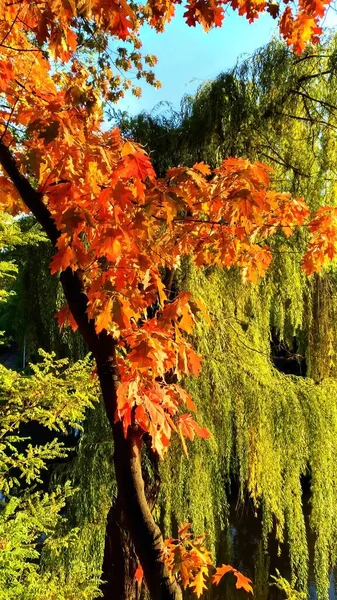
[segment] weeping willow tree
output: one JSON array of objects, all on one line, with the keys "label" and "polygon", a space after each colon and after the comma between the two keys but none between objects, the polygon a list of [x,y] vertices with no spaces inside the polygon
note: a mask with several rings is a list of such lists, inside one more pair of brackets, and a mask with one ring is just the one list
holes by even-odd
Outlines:
[{"label": "weeping willow tree", "polygon": [[[186,265],[178,275],[179,285],[201,298],[210,309],[215,326],[200,325],[194,338],[197,348],[205,358],[201,378],[185,383],[196,399],[204,421],[214,434],[210,442],[194,443],[187,462],[177,444],[161,468],[162,487],[157,511],[169,536],[176,522],[190,520],[197,531],[208,531],[216,552],[227,517],[227,492],[231,481],[237,481],[242,503],[247,496],[261,515],[264,548],[272,535],[282,545],[287,541],[293,584],[300,590],[306,590],[308,577],[308,534],[303,509],[303,477],[310,481],[310,530],[315,539],[314,566],[318,598],[328,598],[329,570],[336,562],[337,489],[336,485],[337,395],[336,329],[337,285],[335,270],[307,280],[301,271],[300,262],[307,235],[303,230],[289,243],[280,235],[274,243],[275,260],[267,279],[259,285],[248,288],[242,284],[237,272],[214,269],[201,273]],[[191,164],[203,160],[216,167],[224,157],[238,155],[266,162],[273,168],[275,187],[304,197],[313,210],[324,204],[335,204],[337,176],[336,39],[328,36],[324,44],[297,57],[281,44],[274,42],[234,69],[203,85],[194,97],[185,98],[178,113],[167,106],[164,112],[144,113],[132,119],[121,113],[116,117],[124,132],[141,142],[150,150],[159,175],[172,164]],[[281,357],[271,333],[283,350],[283,371],[287,360],[302,364],[302,377],[284,374],[275,369]],[[257,597],[266,597],[262,584]]]},{"label": "weeping willow tree", "polygon": [[6,264],[10,264],[14,270],[9,286],[10,292],[10,297],[6,297],[6,302],[0,306],[0,328],[7,332],[7,338],[14,340],[20,351],[25,348],[26,361],[38,359],[38,349],[42,348],[48,352],[55,352],[58,357],[67,357],[74,361],[84,357],[87,352],[85,344],[80,336],[66,329],[60,331],[55,316],[57,312],[64,304],[65,300],[59,280],[55,277],[50,277],[49,268],[52,256],[52,247],[33,218],[29,217],[24,217],[14,222],[16,236],[11,245],[7,245],[3,251]]},{"label": "weeping willow tree", "polygon": [[[275,260],[267,278],[258,285],[246,287],[235,269],[228,271],[213,268],[197,273],[187,261],[175,275],[177,286],[190,291],[209,307],[214,327],[200,322],[193,341],[205,360],[200,379],[184,382],[196,400],[201,421],[214,433],[210,441],[196,441],[189,449],[187,460],[177,441],[160,468],[161,487],[154,511],[167,536],[175,533],[179,522],[190,521],[196,533],[207,531],[210,546],[219,559],[230,560],[224,542],[228,538],[229,496],[231,488],[238,487],[241,504],[248,500],[262,521],[262,540],[257,552],[254,577],[256,596],[261,600],[268,596],[266,547],[271,538],[276,540],[282,552],[288,549],[293,585],[302,591],[308,587],[308,533],[303,508],[302,477],[310,481],[310,531],[315,537],[314,567],[319,600],[327,599],[329,568],[336,563],[337,485],[334,458],[337,454],[337,376],[336,341],[337,275],[333,269],[323,275],[307,279],[301,271],[300,262],[307,235],[305,229],[289,241],[280,235],[273,241]],[[123,131],[148,147],[159,175],[172,164],[192,164],[202,159],[216,167],[224,157],[239,155],[269,163],[274,169],[274,183],[280,189],[303,195],[313,209],[321,204],[335,204],[337,151],[336,142],[337,47],[335,39],[328,39],[324,45],[297,57],[281,44],[273,43],[259,51],[249,60],[201,87],[194,98],[184,98],[180,112],[168,110],[151,114],[143,113],[133,120],[120,113],[118,118]],[[104,434],[107,426],[103,412],[97,409],[88,415],[90,424],[81,439],[76,458],[56,477],[60,480],[70,477],[81,492],[68,502],[69,526],[78,528],[80,541],[51,562],[46,552],[43,558],[44,568],[58,574],[61,581],[68,582],[75,564],[82,563],[88,579],[102,568],[106,518],[115,491],[111,448]],[[28,259],[22,271],[22,288],[35,295],[35,302],[26,301],[34,322],[34,305],[44,312],[47,327],[58,301],[58,287],[46,277],[45,284],[50,286],[50,306],[41,305],[32,270]],[[301,366],[303,376],[286,375],[275,367],[281,360],[283,371],[286,364],[295,363]],[[144,457],[144,468],[154,491],[157,474],[151,461]]]},{"label": "weeping willow tree", "polygon": [[[310,475],[311,487],[310,501],[311,505],[310,526],[315,535],[315,571],[318,594],[323,598],[328,587],[328,575],[331,564],[335,564],[336,515],[337,497],[335,456],[337,449],[337,379],[327,378],[318,383],[312,379],[282,374],[274,367],[270,354],[270,326],[276,324],[271,315],[282,320],[285,308],[282,297],[275,306],[273,276],[254,290],[243,286],[238,273],[229,273],[216,269],[204,275],[190,267],[186,272],[182,285],[207,303],[215,326],[199,325],[194,339],[197,348],[205,358],[201,378],[185,382],[214,437],[210,443],[192,445],[188,462],[183,458],[178,446],[163,466],[162,502],[168,532],[171,527],[171,520],[185,521],[191,519],[197,531],[209,531],[210,538],[217,541],[226,513],[226,490],[231,476],[238,482],[242,503],[248,493],[256,509],[261,511],[264,543],[267,549],[268,535],[274,535],[281,545],[286,539],[289,546],[293,585],[306,590],[308,573],[308,551],[302,501],[302,477]],[[296,281],[300,293],[300,275],[282,261],[280,268],[284,270],[283,286],[289,290],[286,299],[296,301]],[[301,314],[303,323],[312,306],[304,303],[301,311],[289,316],[295,327]]]}]

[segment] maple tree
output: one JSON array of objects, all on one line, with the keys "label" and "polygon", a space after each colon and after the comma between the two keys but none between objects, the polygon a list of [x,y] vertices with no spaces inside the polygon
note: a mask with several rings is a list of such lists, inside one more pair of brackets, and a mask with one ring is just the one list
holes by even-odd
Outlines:
[{"label": "maple tree", "polygon": [[[116,100],[131,83],[113,74],[114,67],[127,71],[136,66],[138,76],[158,86],[154,74],[143,66],[156,64],[153,56],[140,57],[139,28],[145,21],[160,32],[174,14],[175,2],[152,1],[138,7],[126,2],[47,0],[33,4],[25,0],[15,3],[0,0],[0,124],[1,206],[8,213],[32,212],[56,249],[50,272],[59,272],[67,303],[58,314],[59,325],[79,329],[96,361],[106,412],[113,431],[116,475],[121,506],[152,598],[181,598],[181,592],[168,562],[162,558],[165,546],[146,500],[140,460],[143,436],[148,433],[153,450],[163,457],[169,446],[172,434],[178,434],[187,454],[186,440],[210,436],[192,415],[197,408],[180,383],[185,374],[199,375],[202,363],[188,338],[198,318],[208,318],[202,303],[184,292],[172,299],[162,278],[163,270],[173,271],[185,256],[191,256],[197,266],[211,265],[240,266],[245,280],[255,282],[263,276],[273,258],[267,240],[280,230],[288,237],[309,219],[309,209],[302,199],[273,191],[270,186],[271,170],[263,164],[238,158],[225,160],[216,170],[201,162],[191,168],[175,167],[158,179],[143,147],[122,138],[118,129],[102,129],[103,103]],[[280,18],[280,30],[287,43],[300,53],[307,41],[317,42],[320,31],[319,23],[328,6],[328,2],[300,2],[297,7],[265,2],[198,2],[187,2],[185,16],[188,25],[221,26],[227,3],[251,21],[264,11]],[[313,236],[303,265],[309,274],[336,256],[335,209],[323,208],[308,223]],[[117,49],[117,58],[111,58],[110,37],[133,43],[133,50]],[[203,588],[204,564],[192,581],[198,595]],[[238,585],[249,587],[232,567]]]}]

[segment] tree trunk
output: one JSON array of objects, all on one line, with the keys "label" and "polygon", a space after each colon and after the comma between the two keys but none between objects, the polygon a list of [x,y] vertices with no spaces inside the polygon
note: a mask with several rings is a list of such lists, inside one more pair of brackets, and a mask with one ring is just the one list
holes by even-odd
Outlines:
[{"label": "tree trunk", "polygon": [[102,579],[104,582],[101,586],[104,600],[139,600],[140,596],[140,586],[134,577],[138,562],[135,553],[134,548],[129,535],[123,526],[121,513],[118,500],[110,508],[107,518],[105,539],[104,556],[102,570]]},{"label": "tree trunk", "polygon": [[[115,422],[119,376],[116,358],[116,341],[104,331],[98,335],[95,330],[94,322],[87,319],[87,297],[80,278],[80,273],[67,268],[61,275],[61,281],[68,304],[82,336],[95,358],[106,411],[112,430],[114,442],[114,460],[119,498],[127,527],[143,570],[147,586],[152,600],[182,600],[182,592],[175,580],[171,581],[161,557],[163,546],[163,539],[160,531],[153,518],[146,499],[141,466],[141,440],[138,432],[129,428],[127,439],[124,438],[121,421]],[[25,204],[40,224],[55,248],[60,234],[50,213],[43,201],[41,194],[34,189],[27,178],[21,173],[9,149],[0,139],[0,163],[15,186]]]},{"label": "tree trunk", "polygon": [[[130,536],[125,527],[123,512],[120,509],[120,503],[118,499],[112,504],[107,517],[103,563],[102,570],[102,579],[103,583],[100,588],[103,595],[104,600],[141,600],[143,581],[138,582],[135,578],[135,574],[139,563]],[[153,510],[157,499],[160,486],[160,480],[158,468],[158,455],[153,452],[150,443],[151,441],[147,434],[144,438],[147,455],[152,467],[152,473],[144,481],[146,499],[151,511]]]},{"label": "tree trunk", "polygon": [[98,357],[97,366],[106,412],[112,428],[114,440],[114,462],[119,496],[127,527],[143,570],[145,578],[150,595],[153,600],[182,600],[181,590],[175,580],[171,581],[161,557],[163,546],[163,539],[159,528],[154,521],[150,508],[146,499],[141,464],[141,451],[142,441],[138,432],[129,428],[127,439],[124,438],[122,425],[120,421],[115,422],[115,414],[117,403],[117,390],[119,382],[118,372],[115,360],[114,340],[110,336],[111,346],[110,359],[101,363]]}]

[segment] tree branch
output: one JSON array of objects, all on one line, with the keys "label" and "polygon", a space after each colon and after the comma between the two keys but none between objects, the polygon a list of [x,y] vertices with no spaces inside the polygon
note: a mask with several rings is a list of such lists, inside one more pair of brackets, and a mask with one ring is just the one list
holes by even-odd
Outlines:
[{"label": "tree branch", "polygon": [[[25,176],[21,173],[14,157],[7,146],[0,139],[0,163],[12,181],[20,195],[24,203],[29,209],[43,228],[54,247],[56,247],[60,233],[47,207],[44,203],[42,198],[42,194],[36,191]],[[98,336],[95,331],[94,322],[88,320],[87,313],[87,305],[88,301],[78,272],[74,272],[68,267],[63,273],[62,271],[60,278],[69,307],[79,328],[80,332],[91,351],[97,360],[101,359],[101,355],[106,349],[106,340],[107,334]]]},{"label": "tree branch", "polygon": [[279,111],[281,112],[275,112],[277,115],[292,119],[310,122],[312,124],[316,124],[321,125],[335,129],[337,129],[337,126],[330,123],[326,121],[313,118],[305,117],[286,113]]},{"label": "tree branch", "polygon": [[24,203],[34,215],[46,233],[51,242],[55,246],[59,236],[59,232],[51,215],[48,209],[43,202],[41,194],[34,189],[27,178],[21,173],[14,157],[7,146],[0,139],[0,163],[3,168],[15,186],[21,197]]},{"label": "tree branch", "polygon": [[321,99],[312,97],[306,92],[302,92],[299,90],[295,89],[291,89],[290,92],[292,94],[299,95],[304,98],[306,98],[314,102],[331,109],[332,110],[337,110],[337,106],[330,103]]}]

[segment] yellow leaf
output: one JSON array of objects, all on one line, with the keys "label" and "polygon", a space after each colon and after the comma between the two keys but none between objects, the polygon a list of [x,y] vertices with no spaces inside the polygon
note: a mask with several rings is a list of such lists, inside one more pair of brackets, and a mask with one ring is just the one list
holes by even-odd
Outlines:
[{"label": "yellow leaf", "polygon": [[191,587],[198,598],[202,595],[205,589],[207,589],[207,585],[206,585],[205,581],[208,571],[207,567],[201,567],[200,570],[194,578],[192,582],[190,583],[189,587]]},{"label": "yellow leaf", "polygon": [[182,317],[179,323],[179,327],[184,331],[189,334],[192,333],[194,326],[194,321],[192,317],[191,312],[188,306],[184,305],[181,310],[182,314]]},{"label": "yellow leaf", "polygon": [[123,146],[121,152],[122,156],[126,156],[131,154],[135,154],[135,153],[137,150],[133,144],[129,141],[126,141]]},{"label": "yellow leaf", "polygon": [[159,298],[160,304],[163,308],[164,304],[164,303],[167,299],[167,297],[165,293],[165,287],[159,276],[155,275],[154,277],[155,279],[158,291]]}]

